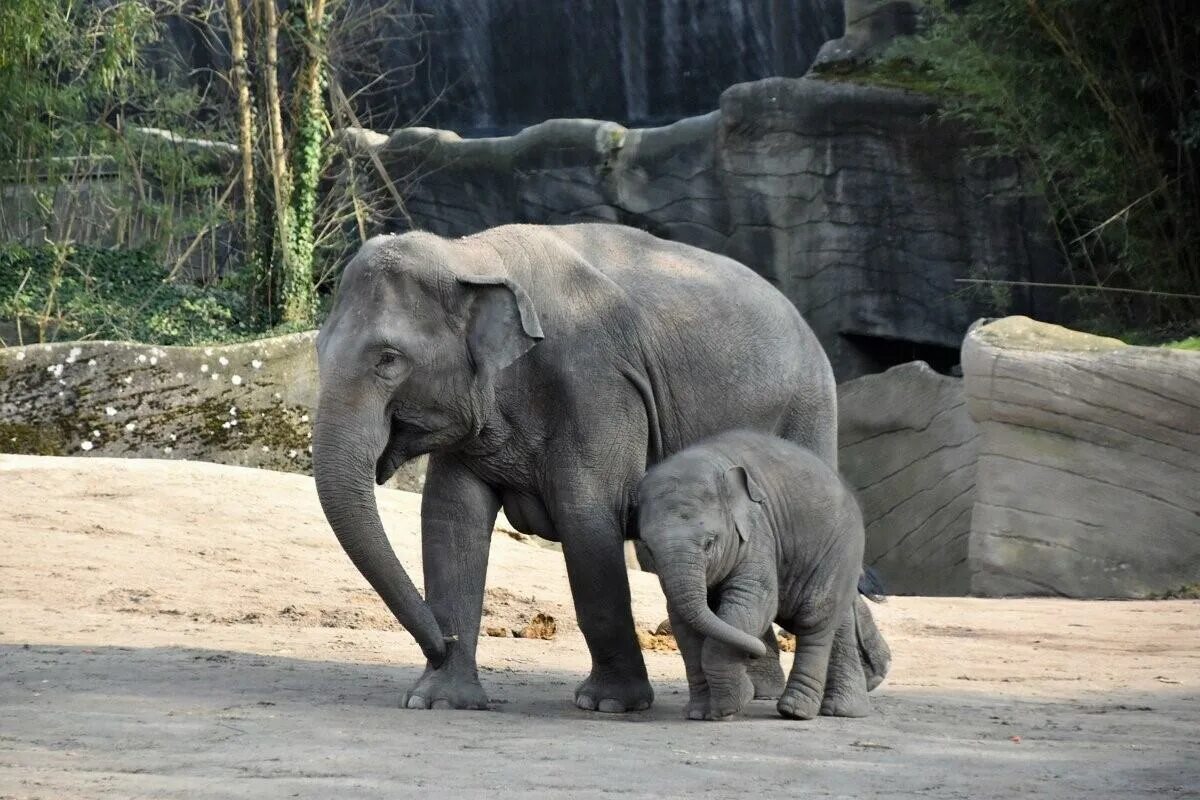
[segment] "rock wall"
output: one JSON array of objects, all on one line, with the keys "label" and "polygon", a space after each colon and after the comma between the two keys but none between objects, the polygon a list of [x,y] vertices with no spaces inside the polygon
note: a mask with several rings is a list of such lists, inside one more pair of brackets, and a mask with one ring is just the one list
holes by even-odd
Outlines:
[{"label": "rock wall", "polygon": [[400,20],[399,25],[418,34],[386,38],[378,55],[380,68],[401,68],[392,81],[369,89],[369,108],[375,118],[386,113],[394,126],[406,125],[421,116],[422,123],[470,134],[513,130],[551,118],[584,117],[611,119],[634,125],[658,124],[713,109],[722,90],[735,83],[776,75],[797,76],[805,74],[822,43],[843,33],[842,0],[725,0],[719,3],[695,3],[684,0],[572,0],[558,3],[541,0],[414,0],[412,17]]},{"label": "rock wall", "polygon": [[1076,597],[1137,597],[1200,583],[1200,354],[1163,348],[1134,347],[1015,316],[973,328],[962,348],[968,409],[981,428],[976,500],[971,523],[969,567],[972,593],[987,595],[1043,594]]},{"label": "rock wall", "polygon": [[[112,342],[75,342],[0,348],[0,452],[29,454],[190,459],[311,474],[311,434],[318,388],[313,332],[218,347],[160,347]],[[423,482],[424,461],[402,468],[392,485],[416,491]]]},{"label": "rock wall", "polygon": [[908,36],[918,32],[922,0],[844,0],[845,31],[841,37],[827,41],[821,48],[814,60],[813,67],[818,68],[832,64],[868,60],[880,54],[899,37]]},{"label": "rock wall", "polygon": [[[805,73],[824,42],[843,34],[843,0],[726,0],[700,3],[684,0],[355,0],[359,29],[342,31],[335,66],[347,95],[355,97],[357,118],[377,127],[390,128],[419,124],[433,125],[471,136],[508,132],[551,118],[584,117],[612,119],[633,125],[660,124],[712,109],[721,91],[735,83],[776,75],[799,76]],[[228,45],[210,37],[186,15],[166,16],[166,35],[149,59],[161,69],[192,75],[199,91],[225,91],[224,85],[211,85],[213,70],[228,71]]]},{"label": "rock wall", "polygon": [[962,380],[936,373],[922,362],[911,362],[881,373],[852,380],[839,386],[839,465],[848,483],[855,488],[865,517],[867,540],[864,562],[878,570],[888,594],[967,595],[972,588],[968,560],[979,431],[967,412]]},{"label": "rock wall", "polygon": [[[920,357],[943,369],[956,362],[962,335],[984,306],[955,279],[982,276],[1011,280],[1046,280],[1055,274],[1056,257],[1043,236],[1042,208],[1026,196],[1015,164],[974,156],[971,137],[957,126],[932,120],[936,101],[916,93],[813,78],[775,78],[731,87],[721,95],[720,110],[659,128],[633,129],[594,120],[550,120],[509,137],[470,139],[431,129],[403,129],[372,148],[392,176],[407,176],[406,213],[390,221],[393,230],[414,226],[446,235],[463,235],[502,223],[620,222],[739,259],[773,282],[799,307],[822,339],[841,381]],[[1013,309],[1051,319],[1058,310],[1045,296],[1014,289]]]}]

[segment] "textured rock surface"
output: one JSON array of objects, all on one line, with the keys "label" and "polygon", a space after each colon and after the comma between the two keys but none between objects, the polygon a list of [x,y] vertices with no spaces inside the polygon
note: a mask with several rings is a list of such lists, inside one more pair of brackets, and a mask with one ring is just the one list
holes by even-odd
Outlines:
[{"label": "textured rock surface", "polygon": [[[400,127],[420,122],[474,135],[514,130],[553,117],[599,117],[639,125],[658,124],[712,109],[721,91],[734,83],[776,75],[803,76],[824,42],[843,34],[843,1],[835,0],[541,0],[356,0],[354,7],[374,14],[365,30],[340,33],[349,46],[338,50],[339,77],[347,94],[354,96],[358,117],[379,127]],[[182,15],[168,19],[168,39],[156,60],[165,68],[198,73],[228,69],[228,45],[206,38],[202,29]],[[370,40],[368,46],[355,46],[354,36]]]},{"label": "textured rock surface", "polygon": [[814,69],[831,64],[866,60],[878,55],[899,37],[913,34],[917,31],[921,3],[916,0],[844,0],[845,27],[843,36],[828,41],[822,46],[813,63]]},{"label": "textured rock surface", "polygon": [[968,550],[972,508],[975,498],[975,472],[979,431],[967,413],[962,380],[938,374],[922,362],[913,362],[839,385],[839,456],[842,473],[857,492],[867,527],[865,562],[879,571],[888,594],[963,595],[969,591]]},{"label": "textured rock surface", "polygon": [[393,114],[395,126],[407,124],[422,114],[427,123],[462,132],[511,130],[551,118],[596,117],[642,125],[660,123],[711,109],[722,90],[734,83],[777,75],[802,76],[825,41],[842,34],[842,0],[724,0],[718,3],[697,3],[686,0],[574,0],[559,2],[520,0],[417,0],[411,5],[421,22],[422,35],[387,38],[377,55],[381,68],[402,68],[394,75],[370,73],[371,80],[383,80],[366,95],[374,116]]},{"label": "textured rock surface", "polygon": [[1044,594],[1080,597],[1137,597],[1200,582],[1200,354],[1176,350],[1127,346],[1117,340],[1091,336],[1016,316],[974,327],[962,347],[968,409],[982,430],[970,548],[971,591],[977,595]]},{"label": "textured rock surface", "polygon": [[[1054,257],[1043,238],[1041,212],[1020,190],[1021,178],[1012,163],[971,156],[969,137],[955,126],[929,120],[935,101],[911,92],[814,79],[777,78],[733,86],[721,95],[720,110],[660,128],[634,129],[592,120],[552,120],[508,137],[470,140],[430,128],[399,131],[375,150],[393,176],[415,176],[405,188],[409,218],[391,220],[394,230],[412,225],[447,235],[461,235],[508,222],[616,221],[737,258],[771,280],[803,311],[828,350],[841,381],[915,358],[955,363],[963,332],[983,311],[955,279],[974,276],[1041,281],[1054,274]],[[1050,319],[1057,308],[1022,290],[1015,290],[1012,309]]]},{"label": "textured rock surface", "polygon": [[[112,342],[73,342],[0,349],[0,452],[46,455],[108,456],[189,459],[305,473],[311,472],[310,440],[318,387],[314,345],[315,331],[221,347],[161,347]],[[406,466],[392,482],[397,488],[418,489],[423,482],[423,462]]]}]

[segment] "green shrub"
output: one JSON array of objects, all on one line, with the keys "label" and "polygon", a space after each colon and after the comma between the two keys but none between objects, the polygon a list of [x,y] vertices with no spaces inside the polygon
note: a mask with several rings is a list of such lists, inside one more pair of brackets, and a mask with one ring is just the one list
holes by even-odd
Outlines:
[{"label": "green shrub", "polygon": [[1194,0],[980,0],[964,2],[934,4],[933,21],[924,36],[896,45],[888,57],[920,64],[916,72],[943,99],[942,113],[987,134],[989,151],[1019,160],[1048,204],[1052,223],[1079,311],[1077,323],[1102,333],[1163,328],[1187,329],[1185,335],[1200,330],[1200,35]]},{"label": "green shrub", "polygon": [[29,247],[17,244],[0,245],[0,316],[19,322],[24,342],[72,339],[116,339],[168,345],[188,345],[228,341],[260,333],[247,323],[243,294],[221,285],[199,287],[167,281],[167,270],[147,251],[108,249],[79,246],[51,246]]}]

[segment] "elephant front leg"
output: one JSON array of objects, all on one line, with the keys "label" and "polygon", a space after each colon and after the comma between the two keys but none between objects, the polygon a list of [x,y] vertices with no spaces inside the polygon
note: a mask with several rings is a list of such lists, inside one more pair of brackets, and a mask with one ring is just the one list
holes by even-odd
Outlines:
[{"label": "elephant front leg", "polygon": [[486,709],[489,701],[478,679],[476,653],[491,535],[500,502],[494,492],[455,460],[440,455],[430,458],[422,504],[422,550],[427,600],[444,634],[449,638],[446,659],[439,665],[428,664],[423,675],[405,697],[405,706],[416,709]]},{"label": "elephant front leg", "polygon": [[782,717],[805,720],[813,719],[821,710],[837,619],[825,627],[811,632],[797,629],[794,659],[787,684],[777,703],[777,709]]},{"label": "elephant front leg", "polygon": [[668,604],[668,614],[673,634],[679,647],[684,662],[689,691],[689,701],[685,710],[686,718],[693,720],[704,720],[708,715],[710,699],[707,681],[702,667],[702,654],[705,638],[699,634]]},{"label": "elephant front leg", "polygon": [[[755,685],[747,669],[750,659],[744,652],[710,637],[705,639],[702,657],[702,664],[709,691],[709,709],[706,719],[727,720],[740,712],[755,696]],[[761,584],[753,575],[743,574],[732,579],[719,590],[719,605],[715,610],[716,615],[734,627],[752,634],[766,628],[770,634],[769,620],[774,613],[774,602],[763,602]]]},{"label": "elephant front leg", "polygon": [[778,641],[773,627],[769,626],[762,638],[767,650],[764,656],[750,660],[747,665],[747,672],[754,685],[754,699],[777,699],[782,693],[785,687],[785,677],[781,666]]},{"label": "elephant front leg", "polygon": [[575,705],[582,709],[613,713],[642,710],[650,707],[654,696],[635,634],[621,529],[615,518],[608,519],[598,510],[603,504],[585,504],[590,513],[559,515],[554,522],[562,537],[564,555],[578,621],[592,657],[592,672],[575,690]]},{"label": "elephant front leg", "polygon": [[716,720],[727,720],[739,713],[754,697],[754,685],[747,673],[747,657],[739,651],[713,638],[705,638],[702,655],[703,669],[709,693],[709,706],[705,719]]}]

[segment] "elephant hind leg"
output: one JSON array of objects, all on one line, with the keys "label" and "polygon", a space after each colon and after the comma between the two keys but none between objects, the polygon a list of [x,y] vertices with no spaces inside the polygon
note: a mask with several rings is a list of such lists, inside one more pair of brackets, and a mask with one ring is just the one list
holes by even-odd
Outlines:
[{"label": "elephant hind leg", "polygon": [[785,413],[777,433],[779,437],[812,451],[834,470],[838,468],[837,418],[836,394],[833,390],[818,396],[826,402],[796,399]]},{"label": "elephant hind leg", "polygon": [[866,681],[867,690],[872,691],[883,681],[889,671],[891,659],[891,651],[881,633],[876,626],[869,606],[861,595],[855,597],[854,612],[856,637]]},{"label": "elephant hind leg", "polygon": [[870,714],[870,705],[867,696],[867,684],[859,651],[854,612],[852,608],[847,611],[834,638],[820,712],[824,716],[862,717]]}]

